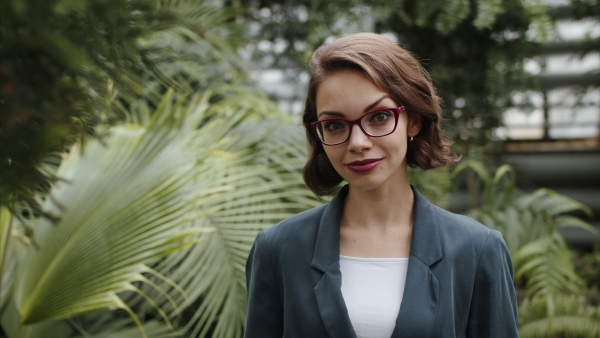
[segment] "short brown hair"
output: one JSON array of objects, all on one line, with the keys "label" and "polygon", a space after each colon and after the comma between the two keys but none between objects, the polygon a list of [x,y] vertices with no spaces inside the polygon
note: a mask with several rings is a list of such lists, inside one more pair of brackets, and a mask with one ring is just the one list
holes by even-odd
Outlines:
[{"label": "short brown hair", "polygon": [[303,169],[303,175],[306,185],[318,196],[330,195],[343,179],[336,171],[327,157],[321,143],[311,131],[309,124],[317,120],[316,103],[316,96],[319,85],[329,76],[341,71],[351,70],[361,72],[379,88],[388,94],[397,104],[406,106],[406,111],[409,119],[421,118],[422,124],[420,132],[408,145],[407,162],[409,166],[429,169],[443,166],[456,161],[451,150],[451,141],[444,136],[440,126],[442,111],[439,99],[433,86],[429,75],[410,52],[402,48],[384,36],[372,33],[357,33],[337,39],[331,43],[322,45],[314,53],[310,62],[311,76],[303,115],[303,119],[309,144],[310,152],[308,160]]}]

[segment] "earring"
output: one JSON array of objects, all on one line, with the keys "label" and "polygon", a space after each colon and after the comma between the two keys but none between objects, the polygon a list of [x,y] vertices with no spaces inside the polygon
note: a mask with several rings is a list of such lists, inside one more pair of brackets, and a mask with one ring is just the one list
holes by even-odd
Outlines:
[{"label": "earring", "polygon": [[409,140],[412,141],[413,141],[414,137],[412,135]]}]

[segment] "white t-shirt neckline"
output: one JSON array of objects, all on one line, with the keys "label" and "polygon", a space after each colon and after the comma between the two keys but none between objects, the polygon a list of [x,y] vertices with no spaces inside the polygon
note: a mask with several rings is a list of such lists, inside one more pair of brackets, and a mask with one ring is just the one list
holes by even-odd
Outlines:
[{"label": "white t-shirt neckline", "polygon": [[401,304],[406,280],[409,258],[371,258],[340,255],[340,269],[342,276],[342,285],[341,290],[352,325],[358,338],[389,338],[393,333]]}]

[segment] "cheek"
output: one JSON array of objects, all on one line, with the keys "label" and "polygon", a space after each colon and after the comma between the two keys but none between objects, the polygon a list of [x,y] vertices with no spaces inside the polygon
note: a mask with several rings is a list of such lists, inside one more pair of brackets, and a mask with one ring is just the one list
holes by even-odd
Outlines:
[{"label": "cheek", "polygon": [[403,133],[399,133],[394,135],[395,136],[393,139],[389,139],[389,142],[384,145],[387,151],[395,155],[396,156],[405,154],[407,150],[407,141],[406,137]]},{"label": "cheek", "polygon": [[335,147],[328,147],[328,149],[324,151],[327,158],[331,164],[338,173],[340,172],[343,160],[344,154],[343,149],[338,149]]},{"label": "cheek", "polygon": [[337,156],[336,155],[336,149],[335,149],[332,147],[324,147],[325,151],[324,151],[326,156],[330,161],[333,164],[335,164],[336,160],[335,160]]}]

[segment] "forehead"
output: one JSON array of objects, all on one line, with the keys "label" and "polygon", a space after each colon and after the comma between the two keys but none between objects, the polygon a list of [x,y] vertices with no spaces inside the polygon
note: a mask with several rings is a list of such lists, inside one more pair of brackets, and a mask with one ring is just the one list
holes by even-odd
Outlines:
[{"label": "forehead", "polygon": [[379,101],[386,106],[394,105],[392,100],[388,97],[387,93],[380,89],[369,79],[362,73],[355,71],[341,71],[326,77],[319,86],[316,93],[316,104],[317,114],[327,111],[333,111],[342,113],[361,112],[375,102]]}]

